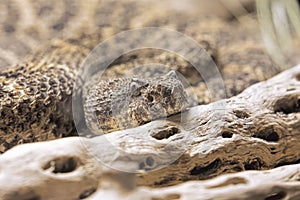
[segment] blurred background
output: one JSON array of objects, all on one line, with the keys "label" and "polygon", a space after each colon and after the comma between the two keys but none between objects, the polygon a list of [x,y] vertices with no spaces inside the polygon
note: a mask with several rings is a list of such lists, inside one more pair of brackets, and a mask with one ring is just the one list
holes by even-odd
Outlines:
[{"label": "blurred background", "polygon": [[[187,19],[187,24],[192,23],[192,18],[197,18],[214,17],[229,21],[237,21],[255,32],[260,32],[266,48],[273,60],[277,63],[284,69],[296,64],[299,62],[299,51],[300,18],[298,1],[294,0],[222,0],[187,0],[183,1],[179,0],[131,0],[127,2],[123,1],[105,0],[55,0],[51,1],[43,0],[3,0],[0,6],[0,69],[16,64],[27,55],[40,46],[55,38],[69,38],[77,34],[78,32],[93,33],[100,29],[103,36],[107,37],[124,30],[150,25],[155,26],[165,26],[182,31],[176,27],[172,27],[172,24],[176,24],[179,18],[183,16],[191,16]],[[255,24],[258,20],[259,28]],[[147,24],[147,20],[152,22]]]}]

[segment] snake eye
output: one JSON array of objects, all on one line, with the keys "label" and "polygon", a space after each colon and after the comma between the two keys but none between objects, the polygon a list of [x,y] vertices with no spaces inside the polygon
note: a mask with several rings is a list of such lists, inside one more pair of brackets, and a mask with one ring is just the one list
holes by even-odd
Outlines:
[{"label": "snake eye", "polygon": [[134,82],[130,83],[130,90],[132,93],[136,91],[140,86],[138,83]]},{"label": "snake eye", "polygon": [[130,85],[130,89],[131,95],[136,97],[141,95],[141,90],[139,89],[143,86],[136,82],[131,82]]},{"label": "snake eye", "polygon": [[147,84],[146,83],[144,80],[143,80],[136,78],[132,78],[130,85],[131,92],[132,91],[136,90],[136,89],[141,87]]},{"label": "snake eye", "polygon": [[132,96],[133,96],[137,97],[141,95],[141,91],[138,89],[132,92]]}]

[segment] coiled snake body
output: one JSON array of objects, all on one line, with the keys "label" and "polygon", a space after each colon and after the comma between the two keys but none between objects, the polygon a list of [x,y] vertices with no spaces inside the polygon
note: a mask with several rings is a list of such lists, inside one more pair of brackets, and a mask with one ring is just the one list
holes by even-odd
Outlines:
[{"label": "coiled snake body", "polygon": [[[156,26],[171,28],[188,35],[197,41],[210,55],[217,65],[223,76],[228,98],[239,93],[253,83],[264,80],[279,72],[274,64],[266,53],[259,39],[259,33],[254,19],[249,28],[235,21],[229,21],[225,19],[205,17],[192,13],[170,10],[162,6],[157,10],[157,4],[146,2],[131,1],[127,2],[103,1],[55,1],[50,4],[46,1],[25,1],[21,3],[14,1],[6,1],[0,8],[6,15],[1,22],[3,40],[0,44],[1,67],[14,65],[0,73],[0,153],[18,144],[46,140],[67,136],[76,135],[71,108],[73,87],[80,65],[89,53],[97,44],[115,33],[137,27]],[[151,63],[161,63],[166,64],[187,77],[192,86],[197,92],[200,105],[212,101],[203,80],[199,76],[195,76],[190,63],[172,53],[159,50],[153,51],[145,51],[129,53],[116,60],[104,74],[104,79],[110,79],[101,83],[101,87],[91,88],[91,95],[86,97],[85,111],[98,111],[98,119],[91,115],[87,114],[87,123],[97,120],[104,121],[102,128],[108,132],[128,127],[137,126],[155,118],[176,113],[186,106],[185,94],[181,83],[175,78],[167,79],[163,77],[145,80],[135,96],[140,98],[132,99],[128,107],[132,112],[122,111],[123,115],[119,115],[121,119],[129,118],[117,126],[111,114],[105,114],[104,99],[108,102],[120,100],[122,95],[113,97],[105,94],[105,90],[112,90],[116,87],[119,92],[140,80],[130,78],[120,79],[111,79],[122,77],[126,72],[125,68],[129,69],[138,64]],[[150,102],[156,102],[151,108],[164,112],[149,112]],[[30,52],[24,60],[20,58]],[[102,99],[100,104],[92,104],[100,100],[98,99]],[[40,43],[44,44],[39,48],[35,47]],[[98,129],[93,122],[90,126]],[[129,125],[129,121],[134,121],[133,125]],[[7,45],[7,41],[11,42],[11,46]],[[17,49],[12,47],[18,45]]]}]

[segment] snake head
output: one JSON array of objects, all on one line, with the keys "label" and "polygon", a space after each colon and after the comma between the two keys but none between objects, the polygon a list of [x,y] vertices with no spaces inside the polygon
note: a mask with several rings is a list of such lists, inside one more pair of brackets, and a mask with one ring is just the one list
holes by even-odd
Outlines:
[{"label": "snake head", "polygon": [[107,132],[139,126],[153,120],[181,112],[188,105],[187,96],[183,85],[174,71],[172,71],[163,76],[148,78],[119,78],[107,81],[101,81],[90,88],[89,93],[85,98],[84,108],[85,110],[86,122],[90,128],[94,129],[97,133],[101,128],[102,132]]},{"label": "snake head", "polygon": [[146,79],[131,79],[135,86],[138,81],[137,80],[141,81],[143,84],[139,85],[141,86],[135,89],[130,97],[129,107],[130,115],[135,120],[139,121],[139,125],[152,120],[159,118],[166,117],[173,114],[180,112],[185,109],[188,104],[187,95],[183,86],[175,71],[171,71],[165,75],[156,78]]}]

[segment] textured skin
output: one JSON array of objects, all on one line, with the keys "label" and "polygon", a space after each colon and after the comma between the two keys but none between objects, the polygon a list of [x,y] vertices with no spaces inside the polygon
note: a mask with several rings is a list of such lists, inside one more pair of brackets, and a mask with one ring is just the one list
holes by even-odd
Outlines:
[{"label": "textured skin", "polygon": [[[87,56],[88,50],[59,41],[53,43],[47,50],[47,54],[43,53],[34,55],[32,59],[29,59],[23,63],[4,72],[0,73],[0,95],[1,99],[0,120],[0,143],[6,148],[19,143],[52,139],[75,133],[74,127],[72,122],[71,106],[70,108],[71,101],[73,81],[76,75],[76,68],[78,68],[81,58]],[[68,56],[72,56],[73,63],[66,64],[59,61],[60,55],[65,55],[66,60]]]},{"label": "textured skin", "polygon": [[[0,7],[0,27],[0,62],[2,68],[11,67],[0,74],[0,96],[1,100],[0,113],[0,153],[19,143],[41,141],[66,136],[76,135],[71,110],[71,99],[75,78],[80,64],[92,49],[98,44],[112,35],[121,31],[139,27],[159,26],[174,29],[191,37],[205,48],[217,65],[223,77],[228,97],[236,95],[253,83],[264,80],[279,72],[264,50],[259,37],[259,32],[254,19],[245,25],[239,23],[230,16],[224,19],[207,17],[197,13],[170,11],[167,6],[159,1],[128,1],[92,0],[88,1],[80,0],[74,1],[66,0],[62,1],[30,0],[24,1],[10,0],[4,0]],[[106,72],[105,78],[121,77],[136,64],[153,63],[160,63],[165,64],[178,71],[186,77],[191,84],[192,92],[198,96],[200,104],[212,102],[210,95],[200,76],[194,73],[193,69],[189,62],[171,53],[155,51],[155,53],[143,52],[132,53],[136,56],[129,56],[125,55],[115,61]],[[22,59],[27,54],[28,58]]]},{"label": "textured skin", "polygon": [[105,81],[98,81],[90,87],[84,96],[84,107],[86,119],[86,123],[91,130],[96,133],[105,133],[138,126],[155,119],[168,116],[182,111],[188,104],[187,95],[181,82],[173,70],[164,76],[157,78],[148,79],[132,78],[126,78],[112,79]]}]

